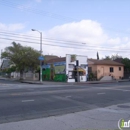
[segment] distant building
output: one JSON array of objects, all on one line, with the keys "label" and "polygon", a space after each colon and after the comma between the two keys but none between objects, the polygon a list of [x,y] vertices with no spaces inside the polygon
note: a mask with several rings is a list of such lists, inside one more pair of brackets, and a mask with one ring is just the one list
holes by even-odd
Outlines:
[{"label": "distant building", "polygon": [[47,61],[50,61],[48,60],[59,58],[58,56],[54,55],[44,55],[44,59]]},{"label": "distant building", "polygon": [[3,61],[1,65],[1,69],[3,70],[4,69],[10,68],[10,60],[7,59],[3,60]]}]

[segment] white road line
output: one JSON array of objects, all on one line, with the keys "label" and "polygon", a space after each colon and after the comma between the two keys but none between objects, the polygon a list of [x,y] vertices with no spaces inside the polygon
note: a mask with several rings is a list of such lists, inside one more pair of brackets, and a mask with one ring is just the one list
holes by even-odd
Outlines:
[{"label": "white road line", "polygon": [[123,90],[123,92],[127,92],[130,91],[130,90]]},{"label": "white road line", "polygon": [[97,95],[100,95],[105,94],[107,93],[97,93]]},{"label": "white road line", "polygon": [[130,90],[117,89],[113,88],[98,88],[101,89],[106,89],[111,90],[124,91],[130,91]]},{"label": "white road line", "polygon": [[22,100],[22,102],[30,102],[35,100],[33,99],[29,100]]}]

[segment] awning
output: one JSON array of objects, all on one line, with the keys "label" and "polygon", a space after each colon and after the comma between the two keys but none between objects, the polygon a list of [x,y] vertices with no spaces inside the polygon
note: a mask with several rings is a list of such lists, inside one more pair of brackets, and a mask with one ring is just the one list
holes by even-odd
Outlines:
[{"label": "awning", "polygon": [[[82,68],[77,68],[77,71],[82,72],[87,72]],[[76,71],[75,69],[74,71]]]},{"label": "awning", "polygon": [[78,68],[77,71],[86,71],[84,69],[80,68]]}]

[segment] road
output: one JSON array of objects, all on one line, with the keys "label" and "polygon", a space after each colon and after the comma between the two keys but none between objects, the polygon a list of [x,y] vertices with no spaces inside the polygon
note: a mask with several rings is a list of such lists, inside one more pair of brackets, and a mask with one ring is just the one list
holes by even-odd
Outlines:
[{"label": "road", "polygon": [[50,116],[59,115],[75,112],[79,111],[88,110],[96,108],[102,108],[108,106],[124,103],[130,102],[130,82],[118,83],[97,84],[77,85],[61,85],[57,86],[53,85],[44,85],[22,84],[18,82],[16,82],[0,80],[0,123],[4,123],[16,121],[46,117]]}]

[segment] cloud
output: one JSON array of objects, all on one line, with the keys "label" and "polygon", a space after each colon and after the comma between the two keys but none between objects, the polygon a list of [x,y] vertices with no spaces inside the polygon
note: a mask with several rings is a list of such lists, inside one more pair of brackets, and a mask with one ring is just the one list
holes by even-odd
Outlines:
[{"label": "cloud", "polygon": [[94,21],[90,20],[83,20],[79,22],[75,22],[62,25],[58,26],[55,27],[46,32],[47,36],[53,37],[57,39],[61,39],[70,40],[81,42],[89,44],[101,44],[107,39],[107,35],[105,35],[104,31],[103,33],[103,29],[102,29],[100,24]]},{"label": "cloud", "polygon": [[[130,48],[130,37],[112,37],[105,33],[104,29],[102,28],[101,24],[95,21],[89,20],[81,20],[83,21],[68,23],[61,25],[56,26],[46,31],[42,31],[43,37],[43,42],[42,40],[43,48],[43,54],[50,54],[61,56],[65,56],[66,54],[70,54],[85,55],[89,57],[90,58],[96,58],[97,50],[99,53],[100,58],[104,57],[108,55],[117,54],[124,56],[127,54],[128,54]],[[40,50],[40,35],[38,32],[34,32],[30,31],[22,34],[26,35],[30,35],[32,37],[25,38],[21,33],[21,37],[20,40],[34,42],[38,43],[39,44],[35,44],[27,42],[18,42],[21,43],[23,45],[27,45],[32,47],[38,50]],[[128,51],[122,52],[118,52],[118,50],[122,50],[123,49],[127,49]],[[2,24],[6,29],[10,26],[8,25]],[[59,41],[49,40],[52,39],[63,40],[63,42]],[[14,27],[12,26],[11,25],[10,31],[12,31]],[[110,49],[114,51],[106,51]],[[20,39],[18,38],[14,38],[18,40]],[[8,44],[12,42],[8,41]],[[45,39],[45,38],[49,38],[50,39]],[[24,29],[24,25],[22,25],[23,27]],[[17,28],[20,29],[20,28],[21,27]],[[15,29],[13,30],[18,30],[16,29]],[[5,44],[6,46],[8,45],[6,44]],[[29,38],[34,38],[32,39]],[[66,47],[71,47],[69,48]],[[113,49],[110,48],[115,48]],[[105,50],[103,51],[100,50]],[[0,28],[1,30],[1,26]],[[50,43],[50,47],[49,45]]]},{"label": "cloud", "polygon": [[[98,50],[100,57],[100,58],[105,57],[105,55],[119,54],[120,55],[125,56],[130,48],[130,38],[128,37],[113,37],[108,35],[110,34],[106,34],[100,23],[90,20],[81,20],[83,21],[68,23],[61,25],[56,26],[49,30],[45,32],[44,33],[45,37],[48,37],[56,39],[61,39],[67,41],[75,41],[73,44],[77,44],[76,45],[72,45],[72,44],[72,42],[60,43],[60,45],[62,45],[73,46],[74,47],[69,49],[64,47],[60,48],[52,47],[47,47],[50,49],[45,49],[45,53],[47,51],[52,53],[55,54],[63,56],[66,54],[70,53],[71,54],[86,55],[90,58],[96,58],[96,54]],[[126,49],[126,51],[121,51],[124,49]],[[82,43],[86,43],[87,44],[82,44]],[[53,42],[50,44],[54,44]],[[79,48],[79,49],[77,49],[75,48]],[[82,49],[80,49],[80,48],[84,48]]]},{"label": "cloud", "polygon": [[11,37],[6,33],[10,33],[14,32],[15,34],[16,31],[23,30],[25,28],[24,24],[20,23],[12,24],[6,24],[0,23],[0,51],[3,50],[4,50],[4,48],[11,45],[11,41],[12,42],[14,41],[7,40]]},{"label": "cloud", "polygon": [[0,23],[0,30],[12,31],[16,31],[21,30],[25,28],[25,25],[21,23],[11,24],[6,24]]},{"label": "cloud", "polygon": [[[66,54],[67,53],[83,55],[89,55],[89,57],[96,57],[96,54],[98,50],[98,47],[96,52],[96,49],[95,51],[93,54],[92,49],[95,49],[97,48],[87,47],[92,45],[94,46],[98,46],[103,44],[108,40],[108,36],[104,33],[104,31],[99,23],[95,21],[89,20],[83,20],[79,22],[74,22],[61,25],[53,27],[53,28],[45,32],[44,33],[46,37],[68,41],[76,41],[72,43],[72,42],[61,43],[60,45],[65,45],[74,47],[69,49],[64,47],[65,48],[60,48],[52,47],[51,53],[52,52],[54,53],[52,54],[57,54],[62,56]],[[72,44],[76,44],[77,45],[72,45]],[[86,44],[81,44],[84,43]],[[55,48],[57,49],[52,49]],[[78,42],[80,43],[77,43]],[[58,51],[59,50],[61,51]]]},{"label": "cloud", "polygon": [[109,45],[113,44],[111,45],[117,45],[121,43],[121,38],[119,37],[115,37],[117,38],[111,38],[107,41]]},{"label": "cloud", "polygon": [[[17,7],[19,10],[24,11],[32,10],[36,9],[36,2],[39,3],[43,2],[41,1],[43,0],[34,0],[34,2],[30,1],[28,1],[22,4],[17,6]],[[28,11],[28,13],[29,13],[29,12]]]}]

